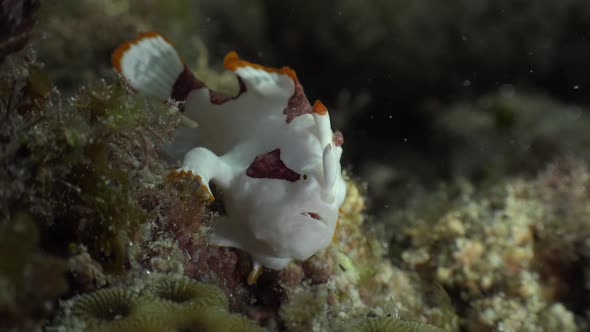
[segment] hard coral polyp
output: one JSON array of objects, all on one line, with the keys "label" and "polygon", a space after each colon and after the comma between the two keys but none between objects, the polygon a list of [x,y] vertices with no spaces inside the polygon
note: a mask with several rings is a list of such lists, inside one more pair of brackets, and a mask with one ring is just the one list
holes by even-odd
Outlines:
[{"label": "hard coral polyp", "polygon": [[344,331],[349,332],[446,332],[444,330],[434,326],[416,322],[405,321],[394,317],[379,317],[377,318],[368,318],[350,326]]},{"label": "hard coral polyp", "polygon": [[64,303],[64,311],[53,326],[47,328],[50,332],[65,331],[112,332],[121,331],[130,332],[141,331],[197,331],[220,332],[260,332],[265,331],[254,322],[241,315],[228,312],[228,302],[221,290],[214,286],[198,282],[180,275],[165,275],[155,274],[130,280],[127,286],[106,288],[76,297]]},{"label": "hard coral polyp", "polygon": [[[319,100],[312,106],[307,99],[293,70],[287,67],[271,68],[241,60],[234,51],[225,57],[224,66],[236,74],[239,85],[238,96],[226,96],[208,89],[206,84],[193,75],[168,40],[159,34],[151,32],[140,35],[137,39],[122,45],[113,55],[113,64],[135,90],[162,100],[172,98],[184,102],[183,108],[184,114],[199,124],[201,146],[190,150],[185,156],[182,168],[178,171],[197,175],[200,183],[212,197],[209,182],[213,183],[224,192],[224,207],[227,214],[214,222],[211,242],[216,245],[238,248],[246,251],[253,257],[255,272],[261,265],[274,269],[281,269],[294,259],[304,260],[328,246],[332,240],[338,217],[338,209],[344,200],[346,186],[341,174],[342,134],[332,132],[327,108]],[[248,281],[253,282],[256,276],[254,272]]]}]

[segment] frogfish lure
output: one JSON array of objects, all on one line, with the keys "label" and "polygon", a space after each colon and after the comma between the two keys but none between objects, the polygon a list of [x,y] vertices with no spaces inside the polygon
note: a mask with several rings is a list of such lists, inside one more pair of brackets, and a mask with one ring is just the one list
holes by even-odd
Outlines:
[{"label": "frogfish lure", "polygon": [[114,67],[136,91],[165,101],[170,98],[184,103],[182,109],[185,115],[199,124],[198,146],[186,153],[182,166],[176,173],[193,173],[212,201],[213,197],[209,185],[210,181],[224,191],[224,207],[227,214],[213,221],[211,244],[242,249],[251,255],[255,267],[248,281],[253,282],[262,266],[277,270],[283,268],[292,260],[305,260],[329,245],[332,240],[338,219],[338,210],[345,197],[346,187],[340,166],[343,138],[342,133],[332,131],[328,110],[320,101],[310,104],[294,71],[288,67],[272,68],[241,60],[235,52],[229,52],[224,59],[224,67],[234,72],[239,83],[238,96],[228,96],[211,90],[185,65],[170,41],[157,32],[147,32],[118,47],[112,57]]}]

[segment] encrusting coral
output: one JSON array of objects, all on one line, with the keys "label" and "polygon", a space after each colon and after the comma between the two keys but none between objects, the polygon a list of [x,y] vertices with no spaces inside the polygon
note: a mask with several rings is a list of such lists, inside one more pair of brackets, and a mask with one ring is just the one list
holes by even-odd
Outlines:
[{"label": "encrusting coral", "polygon": [[74,331],[81,328],[91,332],[124,331],[172,331],[245,332],[264,331],[242,315],[229,313],[227,309],[228,303],[221,290],[213,286],[197,282],[181,275],[168,275],[152,274],[124,282],[122,285],[102,289],[73,298],[63,305],[64,309],[60,317],[48,330],[56,332]]},{"label": "encrusting coral", "polygon": [[[405,236],[411,247],[402,252],[401,257],[407,266],[440,283],[460,302],[460,315],[464,317],[463,325],[470,330],[485,331],[501,330],[514,331],[576,331],[584,329],[587,323],[579,319],[573,308],[587,305],[588,290],[583,286],[589,278],[581,266],[587,265],[590,252],[587,241],[590,230],[587,221],[590,217],[588,207],[588,167],[585,162],[569,158],[557,160],[533,179],[514,178],[480,193],[466,190],[455,199],[444,204],[446,211],[438,215],[418,215],[414,210],[405,217]],[[424,204],[430,200],[422,198]]]},{"label": "encrusting coral", "polygon": [[139,307],[139,295],[125,288],[106,288],[90,293],[85,294],[75,299],[71,309],[72,315],[82,321],[86,329],[90,331],[124,331],[136,328],[140,314],[138,311]]},{"label": "encrusting coral", "polygon": [[185,276],[177,275],[153,275],[147,279],[145,287],[142,293],[144,297],[142,310],[164,324],[166,329],[171,329],[175,331],[225,331],[229,332],[264,331],[252,321],[241,315],[228,313],[228,301],[221,289],[212,285],[198,282]]},{"label": "encrusting coral", "polygon": [[227,299],[221,290],[214,286],[201,283],[184,276],[178,277],[168,277],[154,280],[147,288],[147,293],[170,306],[171,310],[182,309],[187,309],[200,306],[214,306],[228,309],[228,304]]},{"label": "encrusting coral", "polygon": [[372,318],[367,318],[355,324],[352,324],[344,330],[346,332],[445,332],[445,330],[430,325],[419,323],[406,321],[391,317],[376,317]]}]

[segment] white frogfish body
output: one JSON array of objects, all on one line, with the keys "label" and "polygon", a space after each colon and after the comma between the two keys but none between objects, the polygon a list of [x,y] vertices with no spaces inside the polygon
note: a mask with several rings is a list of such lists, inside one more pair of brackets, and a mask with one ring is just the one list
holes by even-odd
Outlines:
[{"label": "white frogfish body", "polygon": [[226,215],[214,220],[211,244],[239,248],[250,254],[256,267],[263,266],[273,269],[281,269],[294,259],[304,260],[328,246],[332,240],[338,218],[338,210],[344,199],[346,188],[340,165],[343,138],[339,132],[332,132],[328,111],[320,101],[310,105],[294,72],[289,68],[269,68],[241,60],[234,51],[224,58],[224,66],[235,73],[241,86],[238,96],[226,96],[211,90],[190,71],[167,39],[155,32],[150,32],[120,46],[113,55],[113,65],[135,90],[162,100],[173,99],[184,102],[183,113],[199,124],[199,146],[186,153],[182,167],[176,171],[194,173],[213,200],[209,183],[213,183],[224,191],[224,206]]}]

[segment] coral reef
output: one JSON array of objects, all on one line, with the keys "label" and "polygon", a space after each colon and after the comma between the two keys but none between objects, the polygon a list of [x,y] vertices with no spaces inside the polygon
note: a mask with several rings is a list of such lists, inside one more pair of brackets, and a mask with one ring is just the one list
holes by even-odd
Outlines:
[{"label": "coral reef", "polygon": [[[254,287],[246,287],[245,282],[250,268],[247,256],[238,250],[207,245],[207,224],[217,221],[214,213],[208,212],[202,204],[194,204],[206,200],[206,193],[191,176],[178,178],[172,177],[161,187],[144,192],[141,202],[148,212],[150,221],[144,225],[139,246],[135,246],[136,252],[137,269],[146,268],[159,271],[176,271],[217,285],[222,288],[230,300],[230,307],[238,309],[265,326],[275,330],[299,331],[336,330],[344,328],[348,321],[376,312],[381,314],[394,313],[407,320],[426,322],[452,330],[457,326],[453,310],[445,294],[414,274],[405,272],[395,267],[383,257],[386,251],[383,245],[364,225],[364,198],[357,184],[349,180],[346,199],[341,209],[341,215],[334,241],[330,247],[304,262],[290,264],[280,272],[265,270]],[[220,207],[212,206],[213,211]]]},{"label": "coral reef", "polygon": [[168,274],[170,275],[150,274],[130,280],[119,281],[120,286],[113,286],[79,296],[64,302],[62,315],[48,331],[58,332],[76,331],[81,328],[90,331],[200,331],[220,332],[224,331],[233,332],[264,331],[253,322],[238,314],[230,314],[227,310],[227,300],[220,289],[206,284],[199,283],[181,275]]},{"label": "coral reef", "polygon": [[75,299],[71,309],[72,315],[81,321],[87,330],[96,331],[123,331],[135,328],[140,315],[138,312],[139,306],[139,296],[131,291],[124,288],[111,288],[107,289],[103,289],[90,293],[85,294]]},{"label": "coral reef", "polygon": [[179,310],[202,306],[213,306],[228,309],[228,302],[221,290],[213,286],[196,282],[186,277],[168,277],[166,278],[156,279],[148,288],[148,293],[166,303],[170,310]]},{"label": "coral reef", "polygon": [[[341,216],[334,241],[330,247],[305,262],[291,264],[278,273],[265,270],[254,287],[244,287],[249,268],[247,256],[235,249],[213,247],[206,244],[206,224],[217,221],[203,206],[194,203],[207,198],[199,185],[192,177],[180,178],[169,178],[164,187],[147,191],[141,201],[151,217],[143,232],[146,237],[137,248],[139,268],[144,267],[160,271],[176,271],[220,286],[230,298],[230,307],[241,308],[250,316],[266,326],[282,326],[289,331],[303,331],[341,327],[337,322],[363,316],[370,312],[395,312],[406,319],[428,322],[452,329],[455,325],[453,310],[442,292],[432,288],[414,276],[396,268],[383,258],[385,251],[383,245],[363,227],[365,203],[359,187],[351,181],[348,185],[348,195],[341,209]],[[438,294],[428,299],[421,294],[430,287],[428,293]]]},{"label": "coral reef", "polygon": [[[184,177],[169,177],[158,187],[146,190],[141,193],[140,204],[146,210],[148,217],[148,222],[143,226],[138,234],[138,244],[130,251],[134,261],[133,266],[138,269],[147,268],[155,271],[184,273],[193,278],[216,284],[221,287],[232,300],[243,298],[247,292],[243,285],[243,281],[249,270],[247,256],[234,249],[211,246],[207,244],[207,234],[208,226],[217,213],[209,210],[206,206],[208,195],[192,175]],[[222,207],[214,205],[210,208],[214,210]]]},{"label": "coral reef", "polygon": [[[403,234],[411,246],[400,254],[407,266],[442,284],[458,302],[459,313],[464,319],[463,325],[469,330],[484,331],[502,330],[517,331],[578,331],[588,325],[578,308],[587,306],[587,274],[580,271],[587,263],[590,252],[587,245],[589,231],[587,202],[588,170],[585,162],[573,159],[557,160],[532,180],[518,178],[505,181],[483,192],[464,190],[462,194],[439,206],[446,207],[439,213],[418,213],[419,207],[409,210],[402,218],[406,224]],[[421,198],[425,203],[430,200]]]}]

